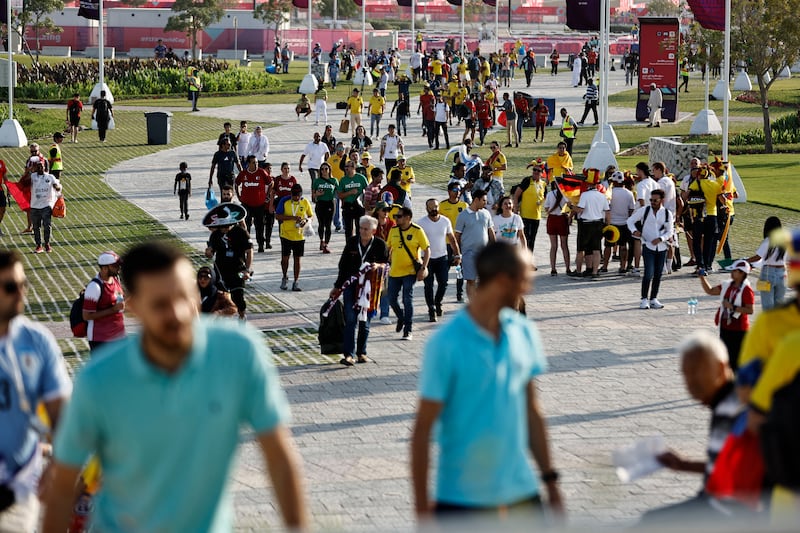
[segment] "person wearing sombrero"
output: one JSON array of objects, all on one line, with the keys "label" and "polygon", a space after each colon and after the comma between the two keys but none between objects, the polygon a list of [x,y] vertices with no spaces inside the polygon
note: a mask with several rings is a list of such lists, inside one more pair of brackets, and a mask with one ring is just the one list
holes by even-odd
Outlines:
[{"label": "person wearing sombrero", "polygon": [[245,319],[246,304],[244,296],[244,289],[245,281],[251,278],[252,243],[248,232],[239,224],[247,215],[246,209],[241,205],[230,203],[222,203],[208,211],[202,221],[203,225],[212,230],[204,253],[209,259],[214,258],[214,265],[219,278],[235,303],[241,319]]}]

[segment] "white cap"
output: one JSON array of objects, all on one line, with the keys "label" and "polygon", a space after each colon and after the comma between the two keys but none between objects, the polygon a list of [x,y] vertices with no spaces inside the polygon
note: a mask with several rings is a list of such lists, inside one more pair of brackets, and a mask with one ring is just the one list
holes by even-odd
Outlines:
[{"label": "white cap", "polygon": [[98,258],[98,266],[105,266],[117,264],[121,262],[120,258],[115,252],[111,251],[107,251],[100,254]]},{"label": "white cap", "polygon": [[736,270],[740,270],[746,274],[750,273],[752,268],[750,264],[747,260],[743,259],[737,260],[729,267],[731,271]]}]

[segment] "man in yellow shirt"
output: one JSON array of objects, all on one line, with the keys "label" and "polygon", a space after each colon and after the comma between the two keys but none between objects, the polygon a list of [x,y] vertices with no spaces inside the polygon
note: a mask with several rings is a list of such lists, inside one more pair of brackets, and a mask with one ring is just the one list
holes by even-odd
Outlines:
[{"label": "man in yellow shirt", "polygon": [[384,112],[386,102],[385,98],[381,96],[379,91],[376,87],[373,91],[373,94],[369,101],[370,125],[370,136],[372,137],[380,134],[380,122]]},{"label": "man in yellow shirt", "polygon": [[392,169],[391,169],[386,181],[391,182],[399,177],[400,186],[409,198],[411,197],[411,186],[415,181],[414,169],[406,164],[406,156],[401,154],[397,159],[397,165]]},{"label": "man in yellow shirt", "polygon": [[[389,232],[387,241],[390,251],[390,267],[387,292],[390,304],[398,319],[396,327],[397,332],[403,331],[403,340],[412,340],[413,302],[413,289],[416,282],[424,280],[427,275],[427,268],[430,257],[430,243],[423,229],[416,224],[412,223],[413,213],[409,207],[400,207],[395,215],[396,225]],[[402,288],[403,308],[399,306],[398,298]]]},{"label": "man in yellow shirt", "polygon": [[[449,219],[454,229],[459,214],[469,206],[461,197],[462,190],[461,184],[456,181],[451,181],[448,185],[447,189],[448,193],[448,198],[439,203],[439,213]],[[463,300],[464,281],[463,278],[457,278],[456,283],[456,293],[458,302]],[[452,247],[449,243],[447,247],[449,264],[453,264],[455,254]],[[461,167],[461,176],[463,179],[463,173],[464,163],[458,163]]]},{"label": "man in yellow shirt", "polygon": [[347,100],[347,108],[345,112],[344,118],[347,118],[348,113],[350,113],[352,118],[351,122],[352,134],[355,135],[356,128],[361,125],[361,112],[364,104],[358,89],[353,89],[351,96]]},{"label": "man in yellow shirt", "polygon": [[434,79],[439,79],[441,84],[445,81],[441,79],[443,74],[443,62],[437,57],[430,63],[431,73]]},{"label": "man in yellow shirt", "polygon": [[691,179],[686,193],[694,222],[692,232],[694,238],[693,242],[698,269],[697,274],[704,276],[712,271],[714,258],[716,254],[717,236],[717,200],[723,200],[721,183],[711,171],[707,168],[701,168],[697,179]]},{"label": "man in yellow shirt", "polygon": [[571,172],[574,168],[572,159],[570,155],[567,151],[567,146],[565,142],[562,141],[557,144],[557,152],[551,155],[546,161],[547,177],[548,182],[555,178],[563,176],[566,170]]},{"label": "man in yellow shirt", "polygon": [[281,285],[281,290],[288,290],[288,263],[290,254],[294,256],[294,263],[293,267],[294,281],[292,287],[292,291],[298,292],[302,290],[298,285],[298,281],[301,268],[301,258],[304,254],[304,248],[305,240],[304,229],[313,217],[313,210],[308,200],[302,197],[302,186],[296,183],[291,190],[291,196],[284,198],[279,204],[275,211],[276,219],[280,221],[281,265],[283,275]]},{"label": "man in yellow shirt", "polygon": [[541,218],[541,212],[544,200],[546,186],[541,177],[544,170],[542,163],[534,163],[531,167],[531,176],[523,180],[517,188],[514,194],[514,204],[523,221],[524,231],[528,248],[533,252],[536,238]]},{"label": "man in yellow shirt", "polygon": [[507,170],[507,161],[506,157],[502,152],[498,141],[492,141],[490,146],[492,153],[486,161],[485,165],[492,167],[492,176],[502,183],[505,171]]}]

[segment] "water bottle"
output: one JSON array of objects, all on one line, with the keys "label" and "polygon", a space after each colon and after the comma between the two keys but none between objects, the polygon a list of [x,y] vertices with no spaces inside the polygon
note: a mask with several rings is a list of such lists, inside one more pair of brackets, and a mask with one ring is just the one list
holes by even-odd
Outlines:
[{"label": "water bottle", "polygon": [[691,315],[696,315],[697,310],[698,302],[696,297],[691,297],[688,301],[688,314]]},{"label": "water bottle", "polygon": [[463,279],[463,276],[462,269],[461,265],[456,265],[458,266],[455,266],[456,279],[459,280]]}]

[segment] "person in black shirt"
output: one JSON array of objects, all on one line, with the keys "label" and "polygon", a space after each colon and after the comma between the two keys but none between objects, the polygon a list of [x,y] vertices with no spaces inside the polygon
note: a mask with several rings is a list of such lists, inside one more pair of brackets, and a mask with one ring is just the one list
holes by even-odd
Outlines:
[{"label": "person in black shirt", "polygon": [[[351,283],[343,290],[344,283],[358,275],[363,263],[371,263],[375,268],[388,262],[388,248],[386,242],[374,234],[379,222],[373,217],[364,214],[359,220],[359,233],[348,239],[339,262],[339,272],[330,295],[333,299],[343,294],[345,321],[343,348],[344,356],[341,361],[342,365],[351,366],[356,362],[365,363],[370,361],[366,354],[366,346],[369,333],[371,317],[367,311],[365,320],[360,319],[361,311],[359,304],[359,296],[362,285],[356,281]],[[379,290],[373,284],[371,290]]]},{"label": "person in black shirt", "polygon": [[216,227],[209,238],[205,252],[206,257],[214,259],[215,269],[226,290],[230,292],[231,298],[237,306],[240,318],[244,320],[246,307],[244,296],[244,289],[245,281],[250,279],[252,258],[252,243],[246,230],[238,224]]},{"label": "person in black shirt", "polygon": [[214,154],[210,171],[208,183],[209,189],[213,183],[213,178],[215,167],[217,170],[217,181],[220,188],[220,195],[223,185],[229,185],[233,186],[236,174],[233,169],[238,168],[239,173],[243,170],[239,159],[235,151],[231,149],[231,142],[225,138],[219,146],[219,150]]},{"label": "person in black shirt", "polygon": [[225,122],[223,126],[224,128],[224,132],[220,134],[217,144],[218,146],[222,145],[223,141],[227,139],[230,142],[231,148],[234,152],[237,150],[237,134],[232,132],[231,129],[232,126],[230,122]]}]

